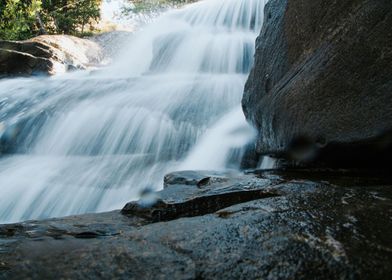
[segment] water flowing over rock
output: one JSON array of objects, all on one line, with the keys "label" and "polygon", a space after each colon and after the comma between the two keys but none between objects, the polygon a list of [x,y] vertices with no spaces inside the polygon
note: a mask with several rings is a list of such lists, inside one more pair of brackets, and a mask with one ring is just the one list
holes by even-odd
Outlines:
[{"label": "water flowing over rock", "polygon": [[[346,169],[282,166],[283,159],[265,156],[260,162],[257,152],[303,160],[312,159],[317,149],[324,147],[324,153],[339,161],[355,149],[372,146],[383,152],[388,150],[389,139],[379,137],[391,124],[389,88],[390,32],[382,33],[390,28],[391,4],[385,1],[270,0],[265,15],[264,27],[258,40],[255,66],[247,82],[243,105],[247,117],[258,129],[259,137],[255,148],[255,131],[247,123],[239,105],[254,53],[254,40],[262,27],[264,0],[209,0],[166,14],[134,36],[112,67],[91,73],[79,72],[53,78],[6,79],[0,82],[0,222],[19,222],[0,226],[0,279],[305,279],[391,279],[392,241],[392,177],[389,165],[382,169]],[[41,220],[19,221],[80,213],[84,215]],[[239,164],[248,167],[257,165],[265,170],[239,171]],[[111,212],[85,214],[122,208]]]},{"label": "water flowing over rock", "polygon": [[[264,0],[212,0],[197,3],[165,14],[133,36],[120,58],[112,67],[91,74],[78,72],[48,79],[13,79],[0,81],[0,150],[3,156],[0,161],[0,222],[7,222],[108,210],[121,208],[129,201],[137,198],[148,189],[160,189],[164,174],[185,166],[190,169],[205,166],[218,169],[238,168],[244,145],[248,143],[253,135],[253,129],[247,124],[239,106],[246,78],[252,65],[255,39],[262,26]],[[206,137],[216,145],[204,145]]]},{"label": "water flowing over rock", "polygon": [[247,82],[242,104],[248,120],[258,129],[257,153],[288,157],[303,161],[314,160],[314,156],[330,165],[391,165],[392,151],[392,87],[390,75],[392,71],[392,51],[391,47],[392,35],[392,2],[388,0],[374,1],[357,1],[271,0],[266,6],[264,27],[257,41],[254,67]]},{"label": "water flowing over rock", "polygon": [[42,35],[29,40],[20,42],[12,41],[0,41],[0,76],[19,76],[42,75],[52,75],[58,73],[63,73],[72,70],[81,69],[85,69],[93,65],[98,65],[102,58],[102,52],[100,47],[95,43],[88,40],[66,35]]}]

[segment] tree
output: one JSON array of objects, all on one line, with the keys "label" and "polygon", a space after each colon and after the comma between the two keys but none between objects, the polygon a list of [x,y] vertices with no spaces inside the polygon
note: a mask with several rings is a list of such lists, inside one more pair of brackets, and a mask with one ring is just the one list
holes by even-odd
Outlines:
[{"label": "tree", "polygon": [[0,39],[17,40],[26,39],[39,34],[64,34],[83,35],[86,25],[92,27],[94,22],[98,21],[100,17],[100,8],[101,0],[0,0]]},{"label": "tree", "polygon": [[45,21],[49,30],[53,33],[72,34],[76,35],[84,33],[85,26],[99,20],[100,16],[100,8],[101,0],[43,0],[43,9]]},{"label": "tree", "polygon": [[2,0],[0,4],[0,39],[16,40],[25,39],[31,37],[32,30],[36,29],[36,17],[37,13],[41,10],[41,0]]},{"label": "tree", "polygon": [[82,1],[79,1],[75,3],[75,5],[72,18],[73,18],[75,29],[79,27],[81,32],[83,35],[86,24],[90,24],[94,21],[98,21],[100,17],[100,1],[94,0],[86,0]]}]

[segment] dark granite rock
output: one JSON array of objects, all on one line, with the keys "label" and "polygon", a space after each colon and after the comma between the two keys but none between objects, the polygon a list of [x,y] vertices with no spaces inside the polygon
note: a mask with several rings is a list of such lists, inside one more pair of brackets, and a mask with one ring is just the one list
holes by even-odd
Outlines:
[{"label": "dark granite rock", "polygon": [[210,183],[212,179],[216,181],[220,181],[225,180],[225,175],[228,174],[224,172],[208,171],[183,171],[179,172],[175,172],[168,174],[164,177],[164,186],[165,188],[169,186],[178,185],[192,185],[202,187],[202,186]]},{"label": "dark granite rock", "polygon": [[34,56],[28,53],[26,53],[8,49],[0,49],[0,75],[5,76],[28,76],[33,75],[46,74],[50,73],[53,66],[53,64],[51,60],[47,58]]},{"label": "dark granite rock", "polygon": [[388,0],[372,1],[360,0],[338,1],[306,0],[272,0],[266,5],[264,26],[258,39],[254,67],[247,82],[242,103],[247,118],[258,130],[257,152],[261,154],[270,154],[280,157],[293,158],[303,162],[315,160],[323,161],[330,165],[350,166],[363,165],[391,164],[392,146],[392,84],[390,76],[392,69],[392,2]]},{"label": "dark granite rock", "polygon": [[221,209],[237,204],[253,200],[271,197],[278,196],[279,192],[270,188],[273,180],[264,180],[260,179],[254,180],[253,176],[237,176],[231,175],[230,180],[223,173],[211,172],[184,171],[172,173],[165,176],[165,180],[166,188],[157,194],[157,201],[146,207],[143,201],[130,202],[121,211],[124,215],[137,216],[141,217],[152,222],[168,221],[182,217],[193,217],[213,213]]},{"label": "dark granite rock", "polygon": [[[257,191],[276,194],[272,196],[255,196],[250,199],[239,200],[224,209],[216,208],[184,218],[182,210],[171,216],[168,222],[158,222],[142,215],[123,215],[118,211],[0,226],[0,279],[152,279],[356,279],[389,279],[392,275],[392,242],[390,237],[392,232],[392,179],[385,173],[367,173],[362,171],[328,170],[289,170],[261,172],[244,175],[238,174],[220,174],[215,178],[212,172],[193,173],[183,172],[168,176],[173,183],[160,192],[160,203],[172,205],[173,209],[185,202],[193,201],[194,205],[212,198],[212,205],[216,205],[213,194],[219,195]],[[195,184],[182,185],[177,183],[192,181],[196,178],[203,178],[208,173],[211,182],[200,187]],[[151,205],[150,211],[158,206]]]}]

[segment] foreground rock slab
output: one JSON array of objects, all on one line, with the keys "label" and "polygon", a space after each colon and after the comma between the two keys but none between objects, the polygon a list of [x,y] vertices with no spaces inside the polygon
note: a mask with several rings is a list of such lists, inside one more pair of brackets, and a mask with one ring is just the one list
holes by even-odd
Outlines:
[{"label": "foreground rock slab", "polygon": [[277,279],[387,279],[392,276],[392,179],[386,174],[338,170],[290,170],[238,174],[207,172],[178,172],[166,176],[164,189],[156,195],[155,201],[131,202],[120,211],[6,225],[0,226],[0,279],[60,279],[217,279],[246,279],[250,278]]}]

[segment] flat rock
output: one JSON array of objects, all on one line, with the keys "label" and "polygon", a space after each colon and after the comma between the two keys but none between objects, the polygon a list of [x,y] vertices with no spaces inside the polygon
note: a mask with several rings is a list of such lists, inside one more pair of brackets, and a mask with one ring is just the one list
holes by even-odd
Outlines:
[{"label": "flat rock", "polygon": [[[220,174],[215,177],[213,172],[190,173],[184,172],[172,174],[166,188],[157,195],[160,199],[143,209],[148,211],[170,209],[170,218],[163,222],[125,208],[119,211],[13,224],[0,226],[0,279],[45,279],[49,278],[92,279],[214,279],[218,278],[229,279],[301,279],[305,278],[330,279],[389,279],[392,274],[392,240],[392,180],[386,173],[338,170],[288,170],[281,171],[258,172],[247,174]],[[209,176],[209,182],[199,186],[195,184],[178,184],[182,181],[188,181]],[[253,195],[244,199],[244,192]],[[208,208],[195,211],[196,206]],[[231,194],[235,194],[238,199],[233,199]],[[257,195],[254,191],[268,195]]]},{"label": "flat rock", "polygon": [[268,179],[256,179],[252,176],[230,174],[230,177],[225,176],[224,173],[201,171],[184,171],[166,175],[164,180],[166,188],[162,191],[156,194],[156,201],[147,204],[142,200],[128,203],[121,211],[124,215],[138,216],[142,217],[153,222],[172,220],[182,217],[190,217],[208,214],[233,205],[249,201],[269,197],[278,196],[279,192],[272,188],[276,183],[276,180]]}]

